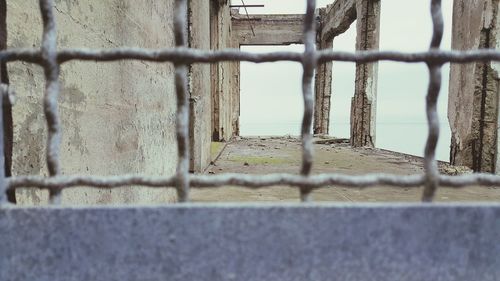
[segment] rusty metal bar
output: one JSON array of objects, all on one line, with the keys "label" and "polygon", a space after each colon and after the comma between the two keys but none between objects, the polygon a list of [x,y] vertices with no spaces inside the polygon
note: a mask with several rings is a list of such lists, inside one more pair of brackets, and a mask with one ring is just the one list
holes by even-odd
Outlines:
[{"label": "rusty metal bar", "polygon": [[[178,156],[178,162],[176,175],[177,187],[178,202],[185,202],[189,201],[189,151],[190,146],[189,143],[189,111],[190,107],[189,103],[188,82],[188,65],[181,63],[175,63],[175,83],[177,99],[177,122],[176,126],[177,134]],[[187,47],[187,35],[188,29],[187,25],[188,9],[187,0],[175,0],[174,25],[175,43],[176,47]]]},{"label": "rusty metal bar", "polygon": [[[47,140],[46,161],[48,170],[50,176],[57,176],[61,171],[60,159],[61,125],[58,109],[59,83],[59,78],[60,66],[57,60],[57,34],[55,18],[53,12],[54,0],[40,0],[40,9],[43,22],[43,33],[41,53],[42,65],[44,69],[46,84],[44,99],[44,110],[47,126]],[[50,191],[50,200],[51,204],[60,204],[61,200],[61,190],[55,189]]]},{"label": "rusty metal bar", "polygon": [[[428,90],[426,109],[429,129],[429,133],[425,148],[424,163],[426,182],[422,197],[423,202],[431,202],[439,185],[439,173],[437,161],[435,157],[437,144],[439,137],[440,130],[439,125],[439,119],[437,109],[437,103],[441,87],[442,79],[442,64],[436,63],[428,63],[429,73],[430,78]],[[432,50],[439,49],[442,41],[444,28],[442,11],[441,6],[441,0],[431,0],[431,12],[433,24],[433,33],[430,48]]]},{"label": "rusty metal bar", "polygon": [[[250,20],[250,18],[247,8],[247,6],[244,1],[245,0],[241,0],[242,4],[243,8],[244,7],[246,15],[248,20]],[[252,24],[250,23],[249,23],[253,36],[255,36],[256,35]]]},{"label": "rusty metal bar", "polygon": [[[369,188],[379,186],[388,186],[406,188],[422,187],[425,183],[425,175],[410,175],[406,176],[386,174],[347,175],[341,174],[323,174],[306,176],[291,174],[276,174],[256,175],[234,174],[222,174],[218,175],[189,175],[190,186],[194,188],[213,188],[227,186],[237,186],[255,189],[281,185],[296,187],[307,186],[312,189],[316,189],[331,186],[338,186],[354,188]],[[176,187],[176,177],[157,177],[138,175],[127,175],[103,177],[95,176],[72,176],[45,177],[41,176],[19,176],[7,179],[7,184],[9,191],[21,187],[51,189],[66,188],[82,186],[105,188],[112,188],[126,186],[142,186],[163,188],[164,187]],[[469,174],[471,175],[453,176],[439,175],[439,182],[440,186],[456,188],[462,188],[473,185],[480,186],[496,187],[500,186],[500,176],[489,174]]]},{"label": "rusty metal bar", "polygon": [[230,5],[230,8],[263,8],[266,6],[262,4],[249,4],[247,5]]},{"label": "rusty metal bar", "polygon": [[[283,61],[289,61],[301,63],[303,59],[303,54],[295,52],[282,52],[252,53],[231,49],[211,51],[187,48],[144,49],[140,48],[120,47],[122,48],[98,49],[74,48],[61,49],[58,53],[57,61],[62,64],[72,61],[89,61],[104,62],[124,60],[141,60],[160,63],[165,62],[190,64],[195,63],[212,63],[226,61],[243,61],[255,63],[263,63]],[[367,51],[347,52],[327,50],[316,51],[318,64],[333,61],[345,62],[366,63],[381,61],[387,61],[409,63],[424,63],[437,64],[452,63],[463,64],[475,62],[500,62],[500,51],[495,49],[483,49],[479,50],[467,50],[463,51],[455,50],[450,51],[436,50],[431,50],[424,52],[404,52],[371,50]],[[41,65],[43,64],[40,49],[20,48],[22,49],[11,49],[4,51],[0,51],[0,60],[7,62],[21,61]]]},{"label": "rusty metal bar", "polygon": [[[310,175],[313,163],[313,138],[312,134],[314,107],[313,84],[314,72],[317,66],[316,43],[316,23],[315,18],[316,0],[307,0],[307,4],[306,13],[304,21],[304,39],[305,49],[302,62],[303,68],[302,88],[304,104],[304,109],[301,132],[302,146],[302,156],[301,175],[306,176]],[[305,185],[300,188],[301,196],[301,201],[306,202],[311,200],[311,188]]]}]

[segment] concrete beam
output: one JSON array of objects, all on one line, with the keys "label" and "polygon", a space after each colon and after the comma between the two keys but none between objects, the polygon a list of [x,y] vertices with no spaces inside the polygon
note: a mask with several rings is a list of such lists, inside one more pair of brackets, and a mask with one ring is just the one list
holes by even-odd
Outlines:
[{"label": "concrete beam", "polygon": [[300,14],[288,15],[250,15],[249,19],[244,14],[233,13],[232,18],[232,23],[233,41],[240,45],[279,45],[302,44],[303,36],[303,25],[304,15]]},{"label": "concrete beam", "polygon": [[444,281],[461,280],[497,281],[500,277],[500,204],[482,205],[362,205],[350,206],[289,204],[277,206],[196,205],[128,208],[0,208],[0,280],[9,281],[76,281],[191,280],[195,281],[208,280],[230,281],[235,280],[341,280],[360,281],[365,280],[404,281],[438,280]]},{"label": "concrete beam", "polygon": [[321,37],[325,40],[333,40],[334,37],[345,32],[349,27],[356,19],[356,0],[337,0],[332,4],[327,6],[325,14],[322,18],[322,24]]},{"label": "concrete beam", "polygon": [[[452,136],[450,162],[455,165],[467,166],[478,172],[491,172],[496,173],[500,172],[498,152],[498,137],[499,111],[498,97],[500,90],[500,67],[498,63],[481,62],[468,64],[451,64],[448,115]],[[483,0],[477,1],[455,0],[453,10],[452,49],[465,50],[484,48],[498,49],[500,48],[499,0]]]},{"label": "concrete beam", "polygon": [[[378,78],[378,63],[370,63],[368,64],[357,64],[356,69],[355,93],[351,105],[351,145],[354,147],[375,147],[376,109],[377,86]],[[380,0],[356,0],[357,26],[357,33],[356,50],[375,50],[379,48],[380,23]]]}]

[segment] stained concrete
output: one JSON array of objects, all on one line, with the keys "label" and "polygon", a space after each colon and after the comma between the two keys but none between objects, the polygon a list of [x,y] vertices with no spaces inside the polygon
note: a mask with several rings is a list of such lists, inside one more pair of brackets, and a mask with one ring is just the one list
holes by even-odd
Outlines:
[{"label": "stained concrete", "polygon": [[[498,165],[498,112],[499,76],[498,72],[499,68],[497,63],[481,63],[451,64],[450,80],[449,97],[448,116],[452,133],[452,138],[450,159],[451,163],[470,167],[477,171],[498,173],[500,165]],[[466,50],[482,48],[500,48],[500,38],[498,34],[500,26],[498,13],[499,7],[499,0],[483,0],[477,1],[455,0],[453,10],[452,48],[458,50]]]},{"label": "stained concrete", "polygon": [[[332,70],[333,62],[329,61],[318,65],[315,74],[315,105],[313,129],[314,134],[322,134],[329,135],[330,112],[332,91]],[[326,15],[329,7],[325,8],[320,8],[318,11],[320,20],[319,27],[320,32],[318,32],[316,47],[317,50],[331,50],[333,46],[333,39],[327,35],[323,36],[323,31],[329,23],[324,21],[328,20]]]},{"label": "stained concrete", "polygon": [[347,31],[351,24],[355,21],[357,16],[356,5],[357,0],[336,0],[333,4],[329,5],[325,8],[324,15],[321,19],[322,23],[321,33],[321,37],[324,40],[333,40],[334,37],[339,35]]},{"label": "stained concrete", "polygon": [[[110,63],[70,62],[63,65],[60,78],[61,82],[60,112],[63,123],[63,141],[61,159],[64,174],[114,175],[132,173],[169,176],[175,172],[177,157],[175,131],[176,108],[173,78],[173,66],[168,63],[161,64],[138,61],[122,61]],[[55,1],[56,20],[58,24],[58,47],[112,48],[125,46],[147,48],[174,47],[173,28],[174,0],[161,3],[129,0],[112,3],[93,1],[82,3],[71,1]],[[220,62],[215,68],[205,64],[195,64],[190,67],[189,82],[191,117],[190,135],[191,141],[191,170],[195,172],[203,171],[211,161],[210,144],[216,122],[217,140],[228,140],[239,133],[239,62]],[[46,175],[45,154],[45,122],[41,105],[44,88],[43,72],[40,67],[23,63],[10,63],[9,70],[12,84],[19,96],[14,112],[14,149],[12,170],[14,175]],[[231,37],[231,16],[228,1],[221,0],[217,2],[203,1],[189,1],[189,47],[199,49],[223,49],[235,47]],[[40,47],[41,23],[37,0],[23,1],[7,1],[8,16],[9,48]],[[84,203],[139,203],[171,202],[175,200],[175,192],[124,188],[110,191],[81,188],[63,192],[63,204]],[[40,204],[48,200],[45,192],[20,189],[17,195],[20,204]],[[211,81],[216,85],[215,91]]]},{"label": "stained concrete", "polygon": [[[239,62],[219,62],[213,64],[211,69],[212,85],[212,141],[228,141],[235,135],[239,134]],[[232,40],[232,33],[231,12],[229,8],[230,3],[227,1],[223,1],[218,5],[213,5],[210,11],[211,17],[211,49],[216,50],[221,50],[231,48],[238,48]]]},{"label": "stained concrete", "polygon": [[241,45],[279,45],[302,44],[303,40],[303,27],[304,15],[302,14],[297,15],[293,14],[280,14],[264,15],[254,14],[248,15],[235,12],[232,19],[233,33],[233,39]]},{"label": "stained concrete", "polygon": [[[190,83],[191,125],[190,130],[191,152],[191,170],[197,172],[203,171],[212,160],[210,156],[211,134],[211,70],[210,65],[206,64],[193,64],[190,69]],[[210,50],[210,15],[209,11],[211,5],[209,1],[190,0],[189,5],[190,30],[189,47],[199,49],[206,50]]]},{"label": "stained concrete", "polygon": [[[332,90],[332,74],[333,62],[327,62],[322,64],[318,65],[315,76],[315,104],[314,119],[313,130],[314,134],[322,134],[329,135],[330,113]],[[316,45],[319,50],[331,50],[333,45],[331,41],[322,41]]]},{"label": "stained concrete", "polygon": [[[351,145],[354,147],[360,147],[364,146],[371,147],[375,147],[376,121],[376,106],[378,78],[378,63],[369,63],[367,64],[356,64],[356,70],[355,93],[351,103]],[[357,30],[356,51],[367,50],[376,50],[379,48],[380,28],[380,10],[381,0],[372,0],[368,1],[362,0],[357,0],[356,4],[357,22]]]},{"label": "stained concrete", "polygon": [[[151,63],[139,61],[124,61],[111,63],[71,62],[63,65],[60,78],[61,82],[60,108],[63,130],[61,153],[62,173],[66,175],[74,174],[93,175],[112,175],[128,173],[138,173],[152,175],[169,175],[174,173],[177,155],[175,141],[175,100],[172,65]],[[112,48],[123,46],[132,46],[148,48],[173,47],[172,21],[173,17],[173,1],[67,1],[57,0],[54,7],[58,28],[58,47]],[[17,102],[14,108],[14,134],[13,175],[46,175],[45,154],[45,122],[41,105],[44,88],[43,70],[37,66],[18,62],[8,64],[11,83],[17,93]],[[9,48],[39,47],[42,29],[37,0],[22,1],[10,0],[7,4],[8,14]],[[124,188],[111,191],[81,188],[63,192],[63,204],[88,203],[169,202],[174,200],[174,192],[156,191],[145,189],[140,190]],[[46,192],[19,190],[17,196],[20,204],[40,204],[46,201]]]}]

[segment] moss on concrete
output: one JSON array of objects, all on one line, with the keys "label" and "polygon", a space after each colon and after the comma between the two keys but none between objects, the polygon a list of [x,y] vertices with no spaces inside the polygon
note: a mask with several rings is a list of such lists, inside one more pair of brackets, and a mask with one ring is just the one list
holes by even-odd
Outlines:
[{"label": "moss on concrete", "polygon": [[212,142],[211,145],[211,160],[215,160],[217,157],[221,152],[224,148],[226,144],[227,143],[219,142]]},{"label": "moss on concrete", "polygon": [[250,165],[259,165],[270,164],[274,165],[285,164],[291,164],[293,163],[293,159],[289,158],[275,157],[269,156],[243,156],[239,155],[237,156],[230,156],[227,160],[234,162],[247,163]]}]

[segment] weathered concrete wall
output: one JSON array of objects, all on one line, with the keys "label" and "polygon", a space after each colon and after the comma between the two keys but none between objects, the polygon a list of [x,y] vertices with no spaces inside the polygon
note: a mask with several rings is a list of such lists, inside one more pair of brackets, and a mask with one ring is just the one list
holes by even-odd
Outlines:
[{"label": "weathered concrete wall", "polygon": [[[370,63],[368,64],[357,64],[356,69],[355,93],[351,105],[351,146],[358,147],[364,146],[371,147],[375,146],[376,108],[377,87],[378,75],[378,63]],[[380,23],[380,0],[356,0],[357,27],[357,31],[356,50],[371,50],[379,48]]]},{"label": "weathered concrete wall", "polygon": [[[450,160],[452,164],[470,167],[476,171],[489,172],[498,172],[498,103],[499,85],[498,64],[492,63],[472,63],[470,64],[452,64],[450,78],[449,99],[448,116],[452,132],[452,138]],[[477,1],[455,0],[453,10],[453,23],[452,48],[458,50],[465,50],[483,48],[498,48],[500,44],[499,27],[500,27],[498,14],[499,6],[499,0],[481,0]]]},{"label": "weathered concrete wall", "polygon": [[[175,122],[175,98],[172,65],[149,63],[138,61],[108,63],[72,62],[62,66],[61,81],[60,111],[64,129],[61,151],[62,171],[64,175],[74,174],[111,175],[127,173],[138,173],[152,175],[172,175],[176,167]],[[173,46],[172,22],[173,16],[173,0],[163,1],[130,0],[116,1],[69,1],[57,0],[55,4],[59,35],[58,39],[59,47],[112,48],[122,46],[132,46],[156,48]],[[45,122],[42,109],[42,97],[44,90],[43,72],[40,67],[23,63],[10,63],[9,68],[10,80],[19,95],[14,110],[14,135],[13,174],[18,175],[46,175],[45,154]],[[37,0],[7,0],[8,12],[9,48],[39,47],[42,29]],[[174,201],[174,191],[124,188],[112,191],[79,188],[63,192],[63,203],[73,204],[147,202],[163,202]],[[44,192],[18,190],[19,203],[28,204],[39,204],[46,200]]]},{"label": "weathered concrete wall", "polygon": [[[191,115],[191,130],[190,134],[191,140],[191,170],[198,172],[203,171],[209,164],[212,159],[210,159],[211,129],[211,72],[210,65],[206,64],[193,64],[190,69]],[[209,12],[211,3],[207,0],[203,1],[195,0],[189,0],[190,36],[189,40],[191,48],[210,50],[210,14]]]},{"label": "weathered concrete wall", "polygon": [[[239,63],[235,62],[222,62],[213,64],[211,69],[212,73],[212,140],[217,141],[227,141],[237,134],[239,130]],[[218,5],[213,5],[211,11],[211,49],[220,50],[230,48],[237,48],[232,39],[232,35],[231,12],[229,7],[230,1],[220,1]]]},{"label": "weathered concrete wall", "polygon": [[241,45],[279,45],[302,44],[303,38],[303,27],[304,15],[283,15],[279,14],[267,15],[251,15],[241,14],[237,13],[233,13],[232,25],[233,29],[233,40],[237,41]]}]

